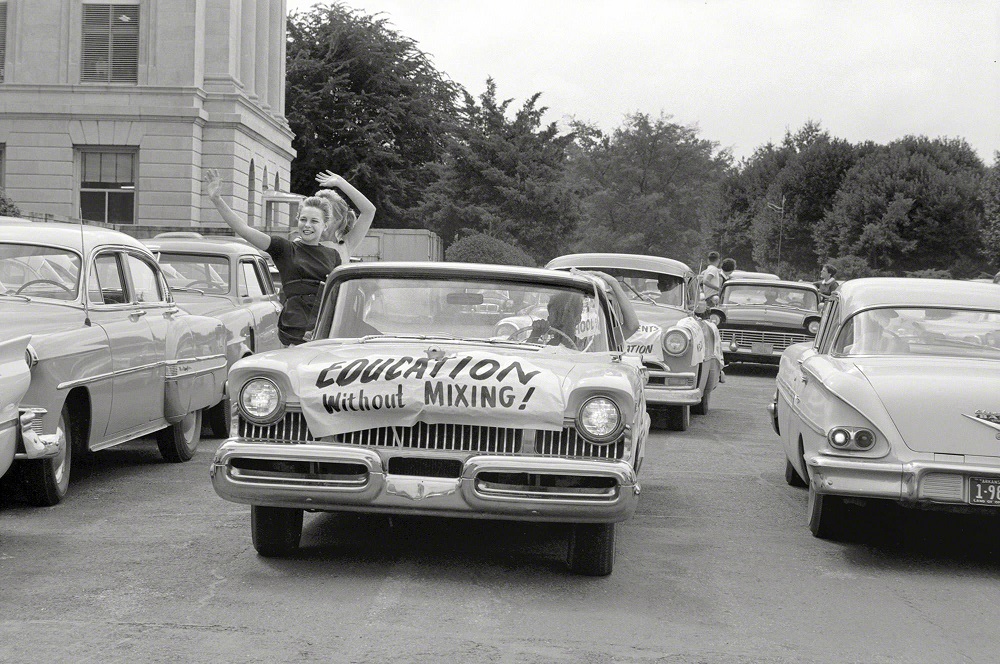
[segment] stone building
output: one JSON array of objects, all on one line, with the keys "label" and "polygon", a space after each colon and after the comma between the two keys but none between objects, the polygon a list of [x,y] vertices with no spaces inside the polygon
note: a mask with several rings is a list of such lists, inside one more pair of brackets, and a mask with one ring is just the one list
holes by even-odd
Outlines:
[{"label": "stone building", "polygon": [[219,168],[230,184],[225,192],[234,209],[260,224],[262,195],[288,188],[293,136],[284,117],[286,17],[286,0],[117,0],[111,3],[88,0],[0,0],[0,185],[23,212],[61,219],[85,219],[123,225],[180,226],[221,221],[202,190],[203,168]]}]

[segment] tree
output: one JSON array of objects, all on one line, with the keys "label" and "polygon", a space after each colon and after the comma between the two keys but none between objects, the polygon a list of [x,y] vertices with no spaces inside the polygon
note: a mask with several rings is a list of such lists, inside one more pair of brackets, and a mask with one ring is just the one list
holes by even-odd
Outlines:
[{"label": "tree", "polygon": [[509,118],[511,99],[498,102],[495,82],[490,78],[478,101],[466,92],[459,122],[449,140],[445,156],[435,167],[437,178],[428,188],[418,213],[428,226],[442,237],[447,246],[464,234],[484,233],[523,248],[539,263],[544,263],[561,249],[575,224],[573,197],[565,184],[563,175],[567,149],[573,135],[561,135],[554,122],[543,128],[540,121],[547,108],[537,106],[539,94],[533,95]]},{"label": "tree", "polygon": [[879,148],[860,158],[847,174],[831,208],[816,227],[814,235],[820,260],[841,254],[861,256],[874,269],[898,274],[928,269],[950,270],[955,274],[968,271],[981,239],[982,202],[978,196],[980,183],[986,167],[965,140],[933,139],[911,136]]},{"label": "tree", "polygon": [[286,94],[286,117],[295,136],[293,146],[298,155],[292,166],[291,190],[309,194],[316,190],[315,174],[328,168],[340,174],[365,193],[378,209],[377,225],[387,227],[416,226],[409,214],[435,176],[428,165],[441,159],[454,121],[460,88],[435,69],[428,56],[419,50],[415,42],[389,29],[386,18],[373,17],[335,3],[330,6],[315,5],[308,13],[292,13],[288,23]]},{"label": "tree", "polygon": [[8,197],[3,189],[0,189],[0,216],[4,216],[19,217],[23,215],[19,207],[15,204],[13,200]]},{"label": "tree", "polygon": [[579,123],[575,125],[578,138],[569,173],[574,190],[580,198],[580,219],[573,247],[575,251],[600,251],[665,255],[691,263],[697,261],[704,233],[717,213],[720,197],[719,184],[730,160],[728,152],[718,150],[718,144],[699,137],[697,128],[680,126],[662,114],[657,120],[641,112],[627,117],[623,126],[608,135]]},{"label": "tree", "polygon": [[493,237],[482,233],[478,233],[463,238],[453,243],[446,251],[446,261],[457,262],[484,263],[523,266],[535,266],[536,262],[529,254],[516,246]]},{"label": "tree", "polygon": [[982,181],[980,191],[980,199],[983,209],[982,244],[984,257],[992,270],[1000,269],[1000,150],[994,153],[994,163],[988,170]]}]

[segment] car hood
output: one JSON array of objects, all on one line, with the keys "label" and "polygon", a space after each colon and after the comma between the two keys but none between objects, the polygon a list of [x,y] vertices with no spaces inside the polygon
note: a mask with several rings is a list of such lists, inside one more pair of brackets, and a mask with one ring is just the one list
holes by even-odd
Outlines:
[{"label": "car hood", "polygon": [[63,304],[52,304],[39,300],[26,301],[19,298],[3,297],[0,301],[0,320],[3,320],[1,338],[8,339],[23,335],[30,335],[34,336],[63,331],[69,328],[76,329],[84,322],[84,315],[81,308]]},{"label": "car hood", "polygon": [[561,430],[566,418],[574,416],[583,392],[596,391],[615,396],[625,418],[634,417],[641,388],[637,369],[616,360],[616,353],[580,353],[555,347],[540,348],[518,344],[506,345],[440,340],[405,341],[388,338],[370,342],[317,341],[293,348],[254,355],[235,364],[230,375],[231,385],[240,386],[252,375],[269,374],[291,391],[290,401],[298,400],[311,432],[318,437],[391,425],[410,426],[418,422],[475,425],[492,427]]},{"label": "car hood", "polygon": [[977,360],[917,358],[901,365],[898,358],[879,358],[855,364],[881,401],[907,447],[917,452],[991,456],[1000,456],[1000,424],[988,422],[989,413],[1000,420],[1000,363]]},{"label": "car hood", "polygon": [[755,306],[739,306],[719,307],[725,314],[725,319],[721,327],[742,325],[767,326],[790,328],[802,328],[806,317],[819,318],[820,314],[815,311],[784,307],[771,307],[759,305]]}]

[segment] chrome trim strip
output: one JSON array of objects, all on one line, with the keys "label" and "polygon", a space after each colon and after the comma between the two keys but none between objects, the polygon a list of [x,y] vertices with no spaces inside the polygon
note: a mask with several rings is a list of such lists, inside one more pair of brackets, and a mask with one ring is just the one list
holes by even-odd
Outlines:
[{"label": "chrome trim strip", "polygon": [[[181,363],[202,361],[214,359],[221,359],[222,363],[203,369],[184,373],[183,376],[192,376],[213,371],[226,366],[226,361],[224,353],[210,356],[172,360],[164,360],[154,363],[79,379],[64,382],[57,385],[58,390],[68,389],[107,379],[155,369],[164,366],[175,366]],[[175,379],[182,376],[167,376],[167,380]]]}]

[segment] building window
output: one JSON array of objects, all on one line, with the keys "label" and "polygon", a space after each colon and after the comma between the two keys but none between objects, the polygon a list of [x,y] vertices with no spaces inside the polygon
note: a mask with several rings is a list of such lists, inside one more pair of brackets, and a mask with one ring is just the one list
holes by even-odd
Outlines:
[{"label": "building window", "polygon": [[83,4],[81,82],[118,83],[138,83],[139,5],[93,4]]},{"label": "building window", "polygon": [[81,219],[118,224],[134,224],[136,167],[137,155],[134,151],[81,151],[80,211]]},{"label": "building window", "polygon": [[7,2],[0,2],[0,83],[4,82],[7,33]]}]

